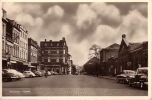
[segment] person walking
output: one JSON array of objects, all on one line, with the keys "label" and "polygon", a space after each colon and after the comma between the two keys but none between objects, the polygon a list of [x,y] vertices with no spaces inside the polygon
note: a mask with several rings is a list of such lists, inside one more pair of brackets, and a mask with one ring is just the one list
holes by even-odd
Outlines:
[{"label": "person walking", "polygon": [[45,77],[46,79],[48,75],[48,71],[46,69],[44,74],[45,76]]}]

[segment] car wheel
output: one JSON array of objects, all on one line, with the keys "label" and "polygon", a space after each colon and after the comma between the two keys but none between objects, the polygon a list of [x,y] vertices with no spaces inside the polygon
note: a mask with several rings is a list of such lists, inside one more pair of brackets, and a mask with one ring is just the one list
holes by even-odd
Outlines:
[{"label": "car wheel", "polygon": [[144,89],[144,83],[142,81],[140,84],[140,88],[143,89]]},{"label": "car wheel", "polygon": [[28,77],[33,78],[33,76],[31,75]]},{"label": "car wheel", "polygon": [[6,78],[4,78],[3,81],[6,82],[9,80]]},{"label": "car wheel", "polygon": [[122,84],[126,83],[124,82],[126,81],[122,81]]}]

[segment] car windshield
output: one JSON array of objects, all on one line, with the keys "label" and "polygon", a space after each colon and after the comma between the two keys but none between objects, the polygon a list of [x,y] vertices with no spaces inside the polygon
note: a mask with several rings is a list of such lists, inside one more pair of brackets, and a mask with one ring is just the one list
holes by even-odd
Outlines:
[{"label": "car windshield", "polygon": [[139,69],[138,72],[139,74],[143,74],[148,75],[148,70],[146,69]]},{"label": "car windshield", "polygon": [[122,73],[127,74],[135,74],[135,71],[125,71]]}]

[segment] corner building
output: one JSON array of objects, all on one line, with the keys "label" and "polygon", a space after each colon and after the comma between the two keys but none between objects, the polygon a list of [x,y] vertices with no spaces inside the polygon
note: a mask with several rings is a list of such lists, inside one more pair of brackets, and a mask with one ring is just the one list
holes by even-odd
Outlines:
[{"label": "corner building", "polygon": [[45,38],[45,41],[41,41],[40,43],[41,51],[41,61],[43,65],[44,63],[44,67],[50,71],[54,71],[60,74],[67,74],[68,72],[68,62],[67,64],[68,60],[68,46],[67,46],[65,38],[63,36],[62,40],[58,41],[51,41],[53,40],[47,41]]}]

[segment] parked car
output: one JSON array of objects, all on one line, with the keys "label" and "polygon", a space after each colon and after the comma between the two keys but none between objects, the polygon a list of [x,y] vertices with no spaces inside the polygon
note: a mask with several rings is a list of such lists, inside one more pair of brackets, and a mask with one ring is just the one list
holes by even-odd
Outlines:
[{"label": "parked car", "polygon": [[36,76],[32,71],[25,71],[22,73],[26,76],[24,77],[31,77],[32,78]]},{"label": "parked car", "polygon": [[135,71],[131,70],[123,70],[120,75],[117,75],[116,80],[119,84],[120,82],[123,83],[128,83],[128,80],[129,76],[135,75]]},{"label": "parked car", "polygon": [[19,77],[16,79],[20,79],[25,77],[22,73],[14,69],[3,69],[2,71],[5,73],[13,73],[13,74],[17,76],[15,77]]},{"label": "parked car", "polygon": [[58,75],[58,73],[53,71],[51,71],[49,72],[53,75]]},{"label": "parked car", "polygon": [[26,76],[24,75],[20,72],[15,70],[16,69],[10,69],[10,73],[11,72],[17,75],[18,77],[18,79],[24,78]]},{"label": "parked car", "polygon": [[142,89],[148,88],[148,67],[140,67],[142,68],[138,68],[136,74],[132,76],[130,76],[130,79],[128,81],[129,86],[136,85],[134,86],[138,86]]},{"label": "parked car", "polygon": [[40,77],[43,76],[43,73],[39,71],[35,71],[33,72],[36,76]]},{"label": "parked car", "polygon": [[2,81],[6,82],[9,81],[15,80],[19,78],[14,74],[12,73],[4,73],[3,71],[2,77]]},{"label": "parked car", "polygon": [[51,72],[47,71],[48,72],[48,76],[51,76]]},{"label": "parked car", "polygon": [[76,72],[75,73],[74,75],[78,75],[80,73]]}]

